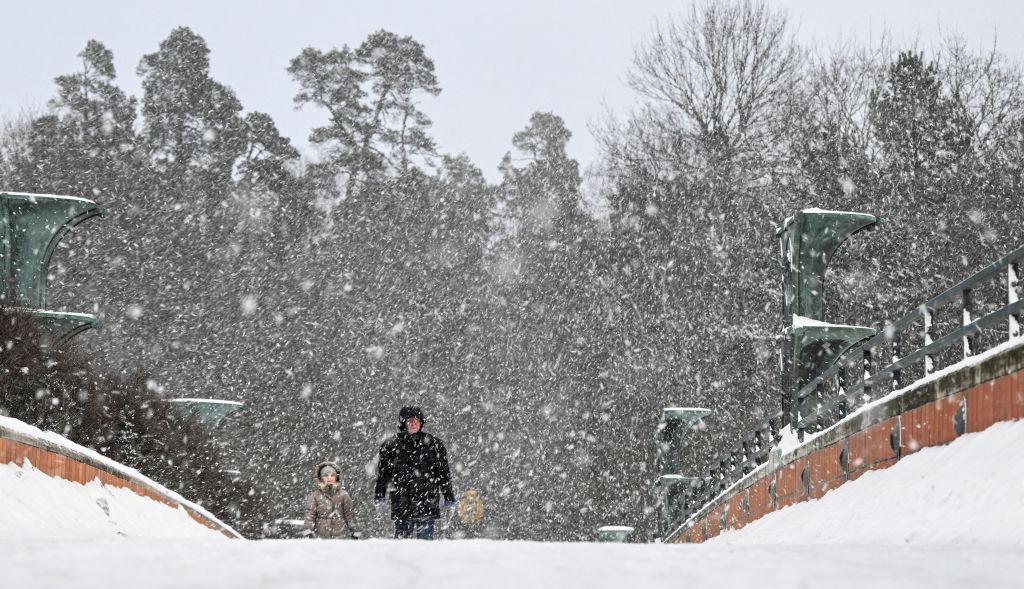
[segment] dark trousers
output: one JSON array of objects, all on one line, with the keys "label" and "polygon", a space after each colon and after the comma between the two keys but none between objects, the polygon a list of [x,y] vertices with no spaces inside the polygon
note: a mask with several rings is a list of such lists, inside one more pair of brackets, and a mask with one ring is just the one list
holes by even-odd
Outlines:
[{"label": "dark trousers", "polygon": [[423,540],[432,540],[434,536],[434,519],[426,520],[395,520],[395,538],[415,538]]}]

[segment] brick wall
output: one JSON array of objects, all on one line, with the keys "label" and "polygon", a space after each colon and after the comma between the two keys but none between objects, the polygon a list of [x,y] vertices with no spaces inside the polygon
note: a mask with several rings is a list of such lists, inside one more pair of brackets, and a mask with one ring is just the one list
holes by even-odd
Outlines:
[{"label": "brick wall", "polygon": [[817,498],[870,470],[887,468],[902,458],[925,447],[947,444],[963,433],[979,432],[997,422],[1024,419],[1024,346],[1017,346],[983,362],[922,385],[855,415],[785,455],[764,465],[696,515],[665,540],[672,542],[700,542],[718,535],[725,529],[738,529],[776,510],[799,502]]},{"label": "brick wall", "polygon": [[237,533],[189,506],[181,504],[172,497],[164,495],[159,489],[121,474],[112,472],[100,463],[90,464],[88,458],[79,456],[73,457],[65,455],[59,448],[44,448],[6,437],[0,436],[0,464],[14,463],[22,467],[27,459],[33,467],[49,476],[83,484],[97,479],[106,485],[128,489],[139,495],[175,508],[181,505],[193,520],[230,538],[238,538]]}]

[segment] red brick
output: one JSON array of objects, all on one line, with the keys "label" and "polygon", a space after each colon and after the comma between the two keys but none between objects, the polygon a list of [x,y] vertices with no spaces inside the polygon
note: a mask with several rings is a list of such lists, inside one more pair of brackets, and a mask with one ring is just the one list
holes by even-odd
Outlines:
[{"label": "red brick", "polygon": [[893,449],[890,442],[890,435],[893,429],[898,426],[898,418],[891,418],[860,432],[854,434],[848,438],[850,480],[857,477],[861,471],[873,469],[878,463],[889,463],[897,458],[897,454]]},{"label": "red brick", "polygon": [[959,407],[962,395],[958,393],[909,411],[900,416],[901,432],[901,456],[907,455],[925,447],[941,445],[951,442],[956,436],[954,425],[954,417]]},{"label": "red brick", "polygon": [[736,494],[728,500],[725,506],[725,514],[726,520],[725,524],[727,529],[741,529],[748,521],[747,514],[744,508],[744,501],[748,494],[744,491]]},{"label": "red brick", "polygon": [[775,475],[770,475],[759,480],[749,487],[748,492],[748,522],[754,521],[769,513],[774,509],[769,491],[769,487],[775,479]]},{"label": "red brick", "polygon": [[[1024,373],[1019,372],[996,379],[990,391],[991,396],[989,414],[990,421],[979,429],[1000,421],[1009,421],[1024,418]],[[970,419],[970,405],[967,412]],[[986,411],[982,410],[982,418]]]},{"label": "red brick", "polygon": [[805,457],[786,464],[777,474],[776,485],[777,508],[779,509],[806,499],[807,495],[802,478],[803,469],[809,464],[809,459]]},{"label": "red brick", "polygon": [[861,468],[855,471],[851,469],[848,480],[851,481],[855,480],[867,472],[874,470],[878,470],[887,468],[897,462],[896,457],[888,460],[873,463],[868,468]]},{"label": "red brick", "polygon": [[689,542],[694,543],[699,543],[704,541],[703,532],[703,528],[704,522],[701,520],[697,522],[691,527],[688,533],[688,538]]},{"label": "red brick", "polygon": [[840,462],[841,453],[846,447],[846,442],[844,441],[829,446],[809,455],[810,472],[809,470],[810,494],[811,498],[819,498],[829,490],[842,484],[847,478]]},{"label": "red brick", "polygon": [[983,430],[995,423],[995,385],[1005,377],[993,381],[989,381],[973,387],[967,391],[967,432],[978,432]]},{"label": "red brick", "polygon": [[718,506],[706,516],[707,521],[706,538],[709,539],[715,537],[722,532],[721,518],[723,506]]}]

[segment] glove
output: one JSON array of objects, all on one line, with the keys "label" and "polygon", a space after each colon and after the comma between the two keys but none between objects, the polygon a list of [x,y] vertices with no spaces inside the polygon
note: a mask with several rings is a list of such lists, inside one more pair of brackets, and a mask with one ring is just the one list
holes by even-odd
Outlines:
[{"label": "glove", "polygon": [[362,538],[362,533],[357,531],[351,534],[351,538],[355,540],[363,539]]},{"label": "glove", "polygon": [[387,507],[384,499],[376,499],[374,502],[374,508],[378,516],[382,518],[386,516]]},{"label": "glove", "polygon": [[444,509],[449,510],[454,509],[456,505],[456,501],[444,501],[443,505]]}]

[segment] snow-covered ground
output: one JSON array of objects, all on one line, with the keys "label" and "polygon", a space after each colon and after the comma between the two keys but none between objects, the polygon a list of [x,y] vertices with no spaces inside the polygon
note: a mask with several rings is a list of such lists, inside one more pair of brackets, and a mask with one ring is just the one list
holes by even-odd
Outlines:
[{"label": "snow-covered ground", "polygon": [[[820,500],[800,503],[770,514],[737,531],[726,532],[711,542],[744,545],[797,544],[993,545],[1017,547],[1024,555],[1024,461],[1020,458],[1024,445],[1024,425],[1023,421],[996,423],[981,433],[964,435],[948,446],[927,448],[906,457],[889,469],[867,472],[858,479],[831,491]],[[1024,587],[1024,577],[1019,586]]]},{"label": "snow-covered ground", "polygon": [[151,538],[185,538],[200,539],[225,538],[221,534],[197,523],[182,508],[174,509],[126,489],[102,484],[96,479],[85,485],[51,477],[34,468],[26,461],[25,467],[20,467],[12,463],[0,465],[0,547],[7,539],[34,540],[89,541],[122,537],[128,539]]},{"label": "snow-covered ground", "polygon": [[813,587],[846,588],[907,588],[1020,587],[1024,574],[1024,558],[1018,549],[992,548],[885,546],[839,548],[821,545],[797,547],[763,546],[556,544],[475,540],[427,543],[420,541],[315,541],[293,540],[250,542],[232,540],[191,542],[146,540],[96,543],[0,541],[0,578],[4,587],[29,588],[91,589],[104,587],[277,589],[338,587],[411,589],[416,588],[489,589],[524,588],[580,589],[621,588],[791,588]]},{"label": "snow-covered ground", "polygon": [[[5,416],[0,416],[0,432],[14,440],[55,450],[70,458],[95,465],[99,465],[107,471],[118,475],[125,480],[137,483],[175,503],[186,506],[193,511],[220,525],[230,533],[237,534],[207,510],[159,484],[136,470],[119,463],[89,448],[77,444],[54,432],[42,430],[19,420]],[[9,489],[0,485],[0,537],[4,537],[4,513],[7,503],[7,492],[12,497],[28,498],[32,492],[30,487],[13,485]],[[30,477],[32,484],[37,486],[35,490],[44,493],[49,492],[43,490],[48,477],[42,479]],[[81,488],[81,484],[73,487],[54,487],[54,493]],[[16,477],[4,479],[9,484],[24,475],[11,471],[9,476]],[[103,487],[116,496],[122,496],[116,487]],[[50,504],[49,508],[60,510],[59,505]],[[94,483],[90,486],[99,489],[98,483]],[[79,500],[69,498],[69,504]],[[92,501],[99,500],[98,494]],[[67,481],[58,480],[61,484]],[[129,498],[123,501],[133,501]],[[88,492],[85,496],[91,496]]]},{"label": "snow-covered ground", "polygon": [[[257,589],[337,586],[396,588],[423,587],[479,588],[544,587],[560,588],[755,587],[874,587],[1023,587],[1024,579],[1024,463],[1018,456],[1024,445],[1024,421],[996,425],[982,433],[964,436],[946,447],[924,449],[886,470],[869,473],[817,501],[789,507],[737,531],[700,545],[501,542],[481,540],[428,542],[379,540],[334,542],[298,540],[252,542],[222,538],[182,519],[171,522],[176,511],[146,499],[147,507],[126,500],[116,509],[125,533],[86,542],[59,520],[65,518],[73,525],[82,514],[98,512],[94,498],[108,491],[94,487],[40,490],[40,499],[53,512],[40,522],[38,534],[24,517],[15,529],[0,522],[0,578],[2,587],[83,588],[140,586],[150,588],[235,587]],[[0,465],[0,515],[11,510],[13,479],[30,478],[32,487],[47,487],[40,474]],[[140,530],[181,524],[194,525],[200,538],[152,538]],[[100,525],[90,520],[82,529],[94,529]]]}]

